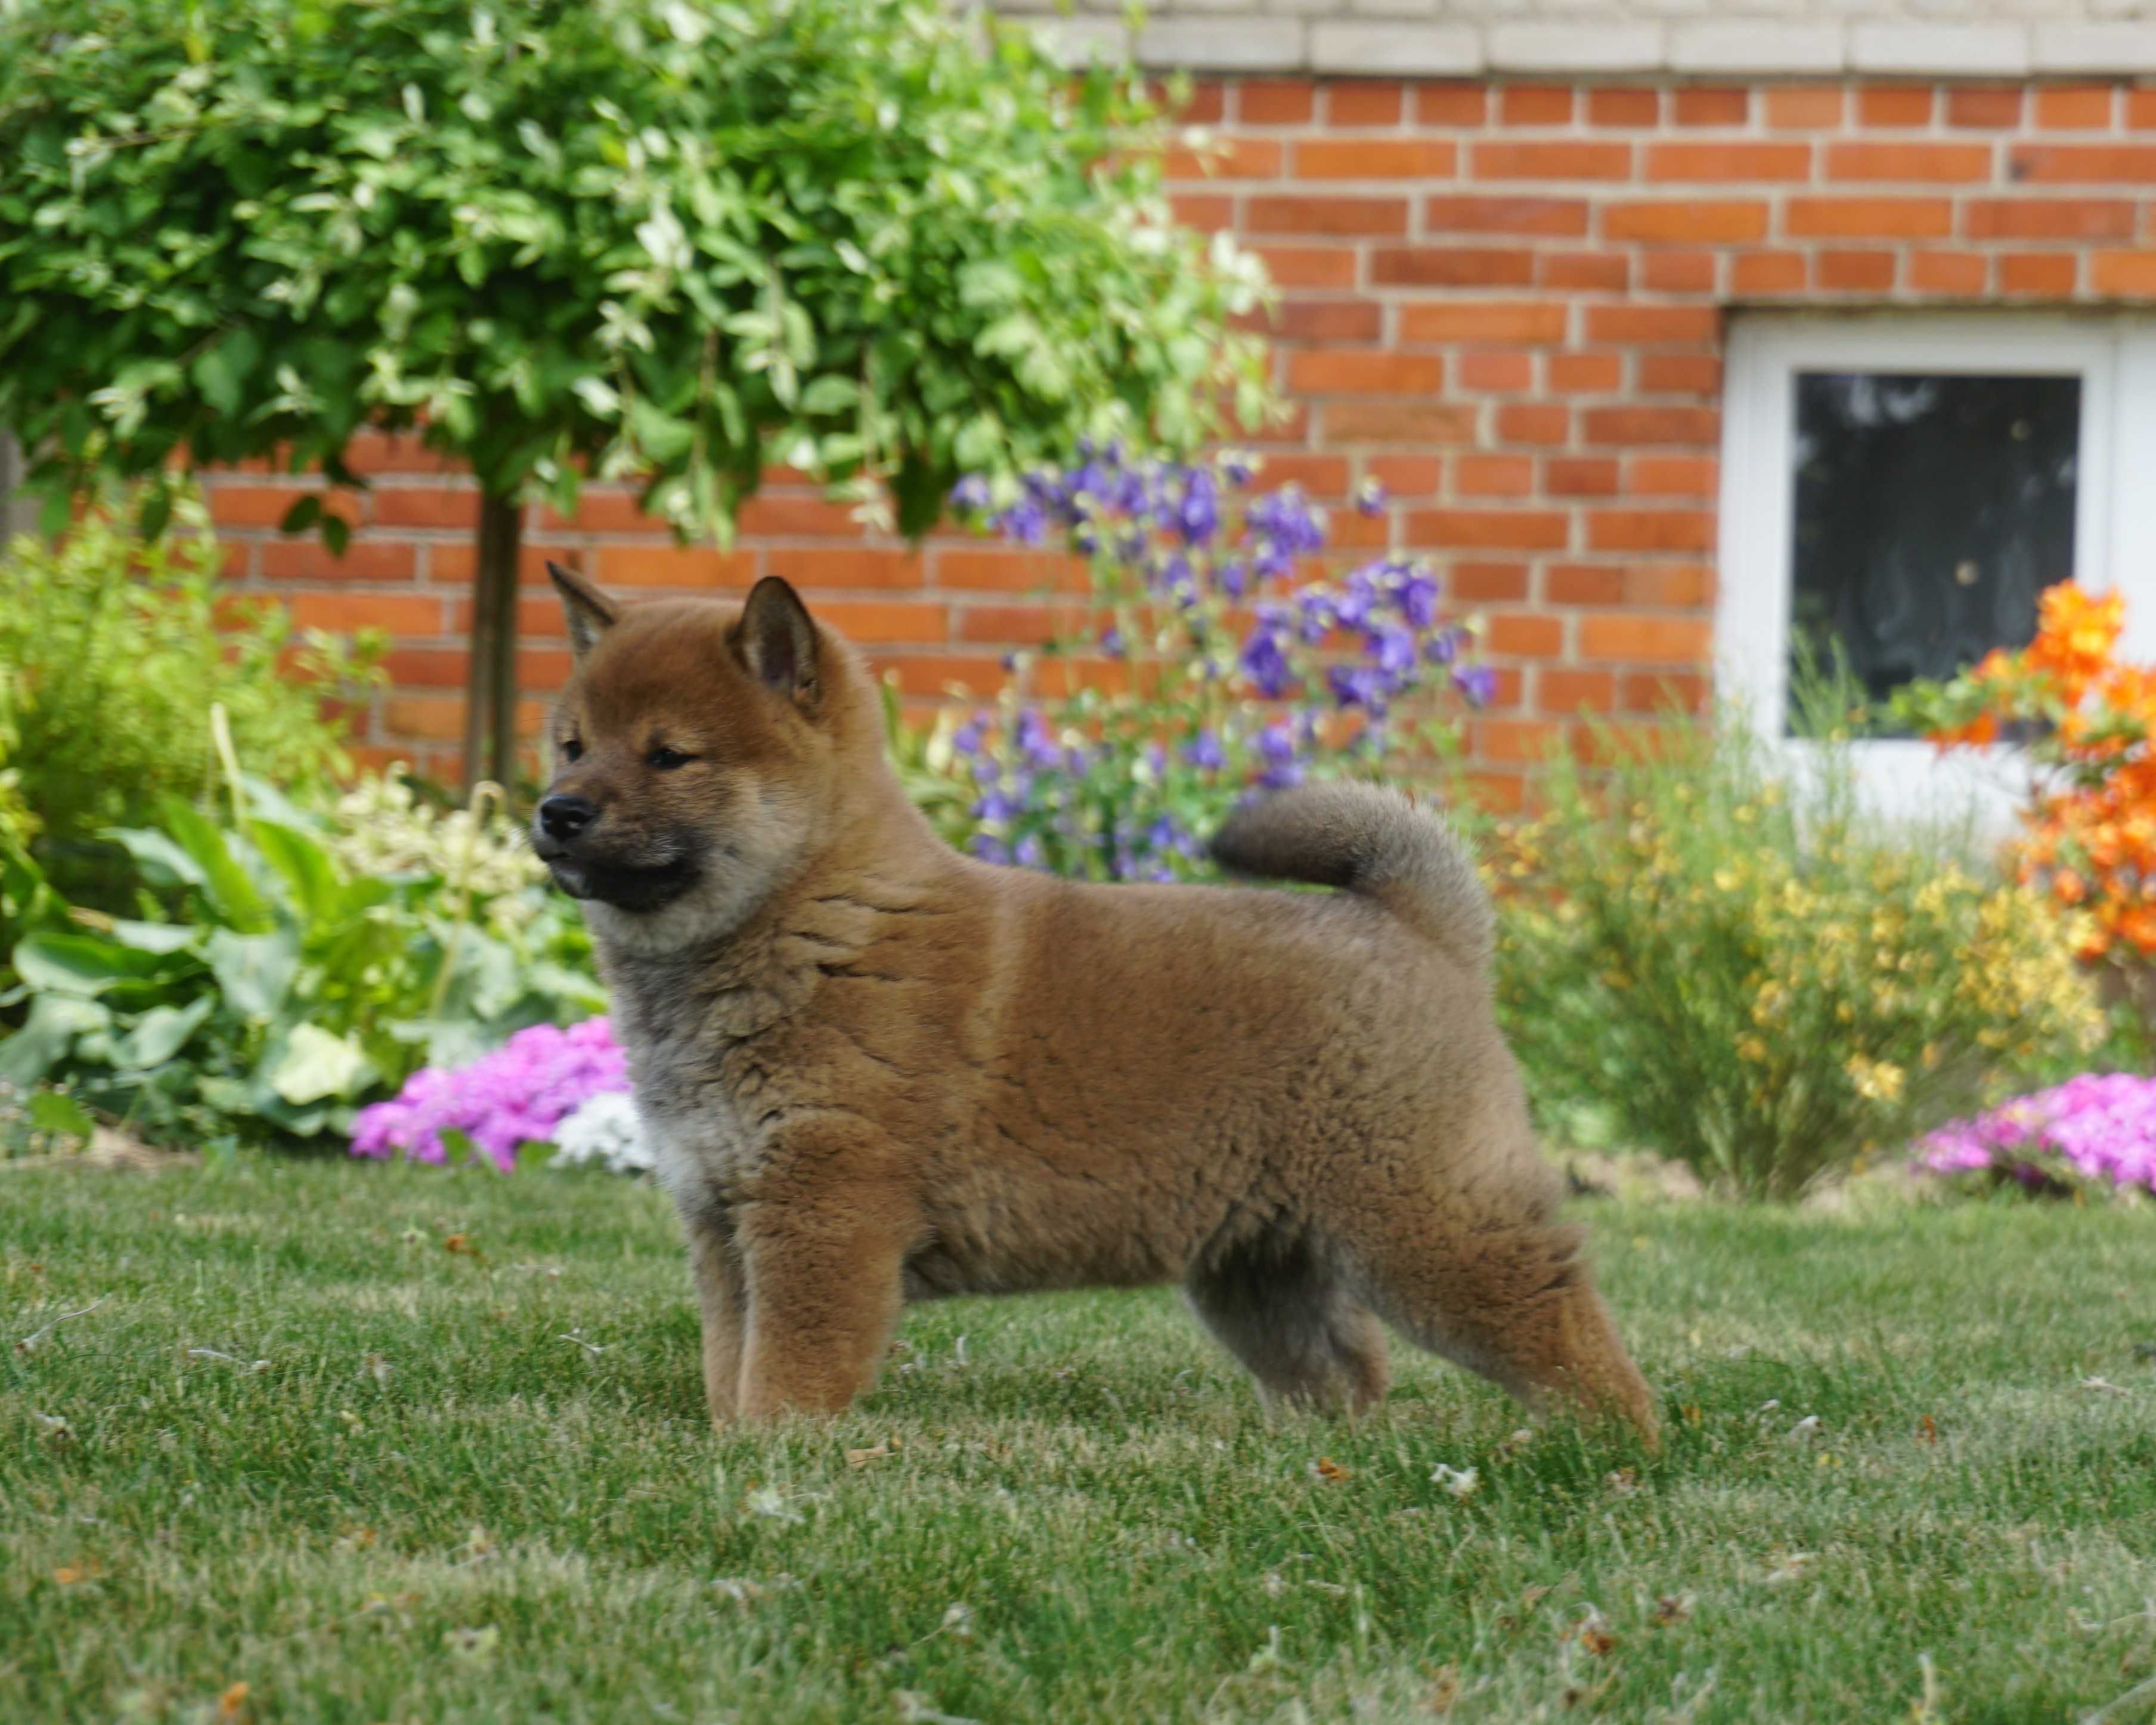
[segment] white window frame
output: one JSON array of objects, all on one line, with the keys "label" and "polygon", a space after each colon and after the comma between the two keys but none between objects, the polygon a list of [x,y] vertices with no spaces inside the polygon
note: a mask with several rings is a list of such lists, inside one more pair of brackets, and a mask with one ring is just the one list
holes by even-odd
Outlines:
[{"label": "white window frame", "polygon": [[[2133,657],[2156,657],[2156,318],[2131,314],[2020,313],[1744,313],[1732,318],[1726,357],[1715,645],[1719,690],[1739,701],[1761,737],[1799,757],[1808,752],[1785,739],[1794,526],[1794,377],[1821,370],[1999,374],[2076,372],[2082,382],[2075,533],[2075,578],[2088,591],[2123,590],[2129,602],[2122,650]],[[1946,816],[1973,812],[1987,828],[2009,820],[2030,785],[2026,758],[2008,746],[1940,752],[1920,739],[1879,739],[1854,744],[1860,788],[1866,801],[1890,812]]]}]

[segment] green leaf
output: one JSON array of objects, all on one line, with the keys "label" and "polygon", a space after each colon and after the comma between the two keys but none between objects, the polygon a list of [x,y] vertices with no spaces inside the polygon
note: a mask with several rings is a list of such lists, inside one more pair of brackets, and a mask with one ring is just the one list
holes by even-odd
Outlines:
[{"label": "green leaf", "polygon": [[110,829],[105,835],[125,847],[141,869],[150,886],[163,887],[204,886],[206,875],[190,854],[162,832],[150,829]]},{"label": "green leaf", "polygon": [[192,861],[199,875],[199,886],[215,911],[233,927],[249,932],[267,927],[271,921],[270,910],[229,850],[223,833],[189,804],[168,795],[161,805],[167,830]]},{"label": "green leaf", "polygon": [[295,1027],[287,1038],[283,1055],[269,1076],[269,1083],[285,1101],[298,1107],[334,1097],[348,1099],[359,1094],[377,1074],[371,1060],[351,1037],[336,1035],[314,1024],[303,1024]]},{"label": "green leaf", "polygon": [[275,1017],[284,1004],[299,970],[300,955],[296,938],[287,931],[243,935],[222,927],[211,933],[204,952],[227,1005],[243,1017],[262,1021]]},{"label": "green leaf", "polygon": [[799,406],[803,413],[813,415],[843,413],[855,408],[860,398],[860,388],[854,379],[842,375],[827,374],[814,379],[803,392]]},{"label": "green leaf", "polygon": [[113,1045],[112,1065],[126,1069],[145,1069],[163,1064],[177,1054],[216,1008],[216,997],[206,993],[184,1007],[162,1005],[139,1014],[130,1030]]},{"label": "green leaf", "polygon": [[35,932],[18,943],[13,955],[13,965],[25,983],[39,991],[49,990],[94,999],[120,982],[154,978],[161,969],[160,957],[97,935],[63,932]]},{"label": "green leaf", "polygon": [[37,996],[23,1024],[0,1042],[0,1079],[23,1090],[37,1083],[65,1059],[77,1036],[104,1029],[110,1022],[110,1011],[94,1000],[55,993]]},{"label": "green leaf", "polygon": [[253,330],[244,325],[233,328],[198,358],[192,368],[193,377],[206,402],[222,416],[237,415],[244,404],[244,382],[254,369],[260,356],[260,341]]},{"label": "green leaf", "polygon": [[323,516],[322,501],[319,494],[311,492],[296,500],[286,511],[280,524],[280,531],[289,535],[296,535],[305,531],[317,523]]},{"label": "green leaf", "polygon": [[51,1134],[63,1134],[88,1141],[96,1130],[94,1118],[70,1096],[49,1090],[39,1090],[31,1096],[28,1109],[29,1122],[34,1131]]},{"label": "green leaf", "polygon": [[350,525],[344,517],[332,514],[324,514],[321,522],[321,536],[325,545],[333,557],[341,557],[348,548],[351,535]]},{"label": "green leaf", "polygon": [[301,832],[279,823],[258,819],[250,824],[250,832],[259,851],[285,880],[294,901],[311,924],[324,922],[336,915],[343,896],[341,879],[326,850]]},{"label": "green leaf", "polygon": [[146,952],[165,955],[186,950],[194,943],[202,932],[192,925],[152,922],[117,918],[111,925],[109,937],[121,944]]}]

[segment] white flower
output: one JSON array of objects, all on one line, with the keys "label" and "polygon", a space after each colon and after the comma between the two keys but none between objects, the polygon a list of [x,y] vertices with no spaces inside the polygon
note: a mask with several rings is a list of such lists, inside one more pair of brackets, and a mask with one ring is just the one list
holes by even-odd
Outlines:
[{"label": "white flower", "polygon": [[1440,1462],[1430,1476],[1431,1481],[1440,1486],[1456,1498],[1464,1500],[1476,1491],[1479,1484],[1479,1471],[1473,1467],[1458,1470]]},{"label": "white flower", "polygon": [[553,1136],[557,1149],[557,1161],[567,1166],[599,1164],[613,1173],[644,1173],[655,1167],[656,1157],[628,1091],[611,1091],[597,1093],[558,1123]]}]

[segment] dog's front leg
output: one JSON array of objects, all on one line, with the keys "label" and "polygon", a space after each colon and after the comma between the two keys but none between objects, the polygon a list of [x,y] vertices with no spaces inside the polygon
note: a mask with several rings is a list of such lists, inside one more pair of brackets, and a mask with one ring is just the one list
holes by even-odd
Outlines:
[{"label": "dog's front leg", "polygon": [[726,1425],[737,1417],[748,1301],[747,1280],[730,1214],[722,1208],[685,1214],[684,1220],[701,1311],[703,1373],[708,1407],[714,1425]]},{"label": "dog's front leg", "polygon": [[842,1411],[873,1382],[889,1345],[903,1305],[902,1266],[906,1253],[916,1232],[911,1208],[901,1195],[879,1188],[841,1188],[796,1200],[756,1202],[738,1213],[737,1234],[747,1283],[748,1315],[739,1398],[740,1412],[748,1420],[767,1419],[788,1410],[829,1414]]}]

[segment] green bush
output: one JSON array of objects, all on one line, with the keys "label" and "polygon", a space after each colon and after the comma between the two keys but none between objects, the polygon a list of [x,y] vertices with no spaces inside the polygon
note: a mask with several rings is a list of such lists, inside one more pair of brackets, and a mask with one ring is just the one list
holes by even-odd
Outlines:
[{"label": "green bush", "polygon": [[248,603],[218,588],[219,552],[198,500],[182,497],[177,520],[187,530],[145,542],[121,526],[108,510],[92,510],[55,544],[22,536],[0,558],[0,834],[24,840],[29,823],[5,815],[8,792],[35,824],[40,855],[64,889],[104,895],[85,851],[107,826],[142,823],[166,797],[201,795],[215,769],[208,713],[214,704],[225,709],[235,747],[258,773],[304,797],[322,792],[349,771],[343,722],[326,708],[324,697],[367,680],[378,648],[369,639],[354,649],[318,634],[295,640],[287,613],[270,601]]},{"label": "green bush", "polygon": [[1980,877],[1918,833],[1896,836],[1856,811],[1845,750],[1823,747],[1818,780],[1795,794],[1741,723],[1669,726],[1648,749],[1604,735],[1609,771],[1589,779],[1570,757],[1554,763],[1543,814],[1494,829],[1486,861],[1502,901],[1498,988],[1504,1021],[1550,1125],[1678,1158],[1722,1189],[1786,1199],[2029,1076],[2075,1068],[2105,1032],[2092,982],[2074,962],[2075,932],[2042,895]]},{"label": "green bush", "polygon": [[138,914],[121,917],[67,904],[20,850],[0,857],[0,900],[20,933],[9,954],[21,1021],[0,1044],[0,1082],[18,1092],[63,1080],[75,1099],[147,1138],[259,1142],[344,1132],[357,1104],[393,1091],[420,1064],[458,1065],[531,1023],[579,1019],[603,1005],[576,909],[542,885],[505,819],[434,820],[394,779],[349,794],[342,824],[309,817],[258,780],[242,779],[243,817],[226,826],[177,797],[164,799],[153,825],[115,831],[128,860]]}]

